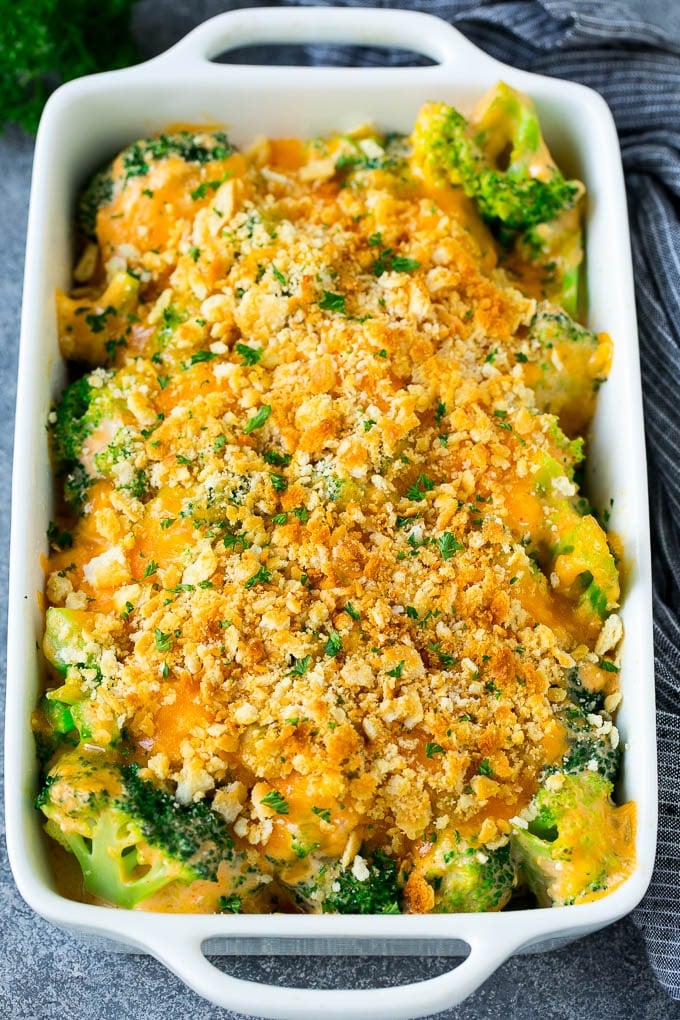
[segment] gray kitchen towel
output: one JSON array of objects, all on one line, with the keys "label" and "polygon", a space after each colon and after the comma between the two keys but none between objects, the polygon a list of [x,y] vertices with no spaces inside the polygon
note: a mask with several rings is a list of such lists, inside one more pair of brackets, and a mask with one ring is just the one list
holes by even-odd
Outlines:
[{"label": "gray kitchen towel", "polygon": [[[659,28],[646,23],[623,4],[586,0],[506,0],[476,3],[451,0],[426,0],[405,4],[371,0],[366,6],[415,8],[447,19],[493,56],[531,71],[578,81],[601,92],[613,112],[620,138],[629,201],[645,406],[653,553],[660,826],[656,863],[651,888],[633,915],[644,936],[653,970],[670,995],[680,1000],[680,47]],[[377,64],[406,62],[410,57],[383,51],[324,46],[309,48],[309,62]],[[360,0],[346,0],[333,6],[363,6]]]}]

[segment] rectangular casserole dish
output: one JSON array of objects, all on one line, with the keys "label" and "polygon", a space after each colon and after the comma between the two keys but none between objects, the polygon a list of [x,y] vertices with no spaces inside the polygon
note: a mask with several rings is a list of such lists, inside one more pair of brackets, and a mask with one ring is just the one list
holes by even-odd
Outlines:
[{"label": "rectangular casserole dish", "polygon": [[[133,69],[82,79],[60,89],[49,102],[38,135],[29,221],[16,421],[9,608],[6,761],[7,842],[16,883],[27,902],[46,919],[101,946],[152,953],[197,992],[221,1007],[272,1018],[337,1017],[408,1018],[431,1014],[463,1000],[512,953],[552,948],[609,924],[630,911],[642,897],[651,876],[655,848],[656,794],[651,585],[641,393],[625,194],[616,131],[605,101],[585,87],[521,72],[491,59],[440,19],[412,12],[323,8],[244,9],[207,21],[164,55]],[[56,892],[34,800],[37,768],[30,718],[41,684],[43,557],[53,502],[45,421],[66,376],[56,340],[55,290],[69,286],[75,196],[87,175],[128,143],[177,123],[224,124],[237,147],[257,135],[309,137],[373,122],[379,129],[409,131],[419,107],[428,99],[444,100],[466,110],[499,79],[530,94],[537,104],[548,144],[566,173],[583,179],[588,191],[586,271],[589,327],[610,332],[615,344],[614,370],[601,392],[589,448],[588,495],[597,507],[612,504],[610,526],[621,536],[626,554],[622,614],[626,634],[621,679],[624,701],[616,720],[627,748],[618,800],[637,802],[637,870],[624,885],[602,900],[577,906],[486,914],[374,916],[294,915],[161,915],[117,910],[70,901]],[[309,990],[264,986],[222,974],[206,958],[205,953],[469,955],[448,974],[414,985],[368,991]],[[403,69],[292,68],[219,65],[212,58],[237,46],[274,41],[395,46],[423,53],[437,62],[433,66]]]}]

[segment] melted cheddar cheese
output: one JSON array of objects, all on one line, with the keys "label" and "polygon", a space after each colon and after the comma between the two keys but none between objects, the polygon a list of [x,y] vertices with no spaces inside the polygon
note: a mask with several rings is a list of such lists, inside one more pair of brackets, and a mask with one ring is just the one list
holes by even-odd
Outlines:
[{"label": "melted cheddar cheese", "polygon": [[[618,577],[603,530],[578,508],[574,471],[581,449],[563,434],[582,433],[593,406],[593,382],[607,375],[612,345],[604,335],[586,357],[571,348],[551,352],[558,381],[545,398],[544,351],[531,333],[540,297],[533,286],[523,293],[501,263],[498,244],[464,193],[429,181],[403,150],[388,158],[385,140],[368,132],[321,141],[260,140],[245,154],[230,152],[199,164],[176,157],[148,160],[147,173],[127,174],[124,155],[112,167],[124,182],[98,210],[95,235],[76,270],[77,288],[57,301],[64,356],[89,363],[89,381],[107,408],[85,437],[79,461],[88,478],[78,515],[59,519],[73,539],[51,553],[47,590],[49,606],[84,615],[96,681],[76,650],[68,680],[107,703],[142,774],[186,804],[208,798],[283,894],[307,882],[319,856],[347,866],[379,847],[410,873],[406,909],[433,909],[434,894],[416,865],[441,837],[454,832],[483,856],[508,845],[516,818],[526,811],[546,769],[558,768],[570,744],[563,714],[569,671],[582,670],[590,688],[614,695],[618,629],[601,630],[619,603]],[[143,904],[156,910],[214,910],[221,884],[170,885]],[[618,858],[617,882],[626,874],[631,825]],[[276,909],[264,899],[250,909]]]}]

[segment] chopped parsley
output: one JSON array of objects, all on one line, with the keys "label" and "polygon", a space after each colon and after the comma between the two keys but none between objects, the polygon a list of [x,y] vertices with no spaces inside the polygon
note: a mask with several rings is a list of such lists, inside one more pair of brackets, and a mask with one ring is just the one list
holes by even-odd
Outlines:
[{"label": "chopped parsley", "polygon": [[191,197],[193,200],[197,200],[205,198],[209,191],[216,192],[219,187],[232,175],[226,172],[222,177],[216,179],[203,182],[190,192]]},{"label": "chopped parsley", "polygon": [[218,356],[214,352],[207,350],[201,350],[191,355],[190,362],[190,366],[214,360]]},{"label": "chopped parsley", "polygon": [[47,531],[47,536],[50,543],[54,548],[61,550],[71,548],[73,544],[73,537],[70,532],[60,530],[58,526],[50,520]]},{"label": "chopped parsley", "polygon": [[288,483],[285,477],[279,474],[273,473],[269,473],[269,478],[274,489],[278,492],[283,492],[288,488]]},{"label": "chopped parsley", "polygon": [[263,352],[262,348],[252,347],[239,341],[235,346],[236,353],[241,357],[243,365],[252,366],[258,363],[261,359]]},{"label": "chopped parsley", "polygon": [[290,454],[281,454],[274,450],[266,450],[263,455],[265,462],[273,466],[284,467],[289,465],[292,458]]},{"label": "chopped parsley", "polygon": [[271,414],[271,406],[266,404],[261,406],[259,410],[248,421],[244,427],[243,432],[247,435],[264,426]]},{"label": "chopped parsley", "polygon": [[458,551],[462,550],[464,547],[454,536],[450,531],[445,531],[437,541],[441,553],[442,559],[447,560],[451,558]]},{"label": "chopped parsley", "polygon": [[444,754],[445,750],[442,746],[435,742],[427,742],[425,750],[427,759],[433,758],[436,754]]},{"label": "chopped parsley", "polygon": [[221,913],[241,913],[242,905],[241,898],[235,893],[228,896],[220,896],[218,900],[218,911]]},{"label": "chopped parsley", "polygon": [[346,301],[345,296],[340,294],[331,292],[324,290],[322,300],[318,302],[318,306],[321,310],[335,312],[342,314],[346,314]]},{"label": "chopped parsley", "polygon": [[271,790],[265,797],[261,799],[261,803],[270,807],[279,814],[288,814],[289,810],[288,802],[285,799],[277,790]]},{"label": "chopped parsley", "polygon": [[307,655],[302,658],[298,659],[286,675],[290,677],[293,676],[304,676],[308,671],[311,661],[311,655]]},{"label": "chopped parsley", "polygon": [[174,644],[174,637],[171,631],[166,633],[159,628],[155,628],[154,632],[155,646],[158,651],[163,652],[167,652],[171,650]]},{"label": "chopped parsley", "polygon": [[360,613],[352,606],[351,602],[347,602],[344,607],[344,610],[353,620],[358,621],[362,618],[361,617]]},{"label": "chopped parsley", "polygon": [[434,489],[434,483],[424,474],[420,474],[415,482],[407,491],[406,495],[408,499],[415,501],[422,501],[425,497],[425,493]]},{"label": "chopped parsley", "polygon": [[271,573],[263,564],[255,574],[250,577],[245,583],[244,587],[248,590],[252,589],[257,583],[268,583],[271,579]]},{"label": "chopped parsley", "polygon": [[339,634],[333,630],[330,634],[325,645],[324,650],[325,654],[330,657],[336,657],[343,648],[342,640]]}]

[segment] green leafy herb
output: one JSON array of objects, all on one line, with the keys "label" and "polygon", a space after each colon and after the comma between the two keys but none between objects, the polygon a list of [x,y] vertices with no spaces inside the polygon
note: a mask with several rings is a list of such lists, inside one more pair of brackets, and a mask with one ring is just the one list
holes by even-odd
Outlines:
[{"label": "green leafy herb", "polygon": [[271,579],[271,573],[263,564],[255,574],[250,577],[245,583],[246,590],[251,590],[257,583],[268,583]]},{"label": "green leafy herb", "polygon": [[272,410],[270,405],[262,405],[258,411],[249,419],[244,428],[243,431],[247,435],[260,428],[264,425],[270,416]]},{"label": "green leafy herb", "polygon": [[217,356],[214,352],[207,350],[201,350],[191,355],[190,362],[190,366],[214,360]]},{"label": "green leafy herb", "polygon": [[456,552],[461,550],[465,547],[456,539],[452,533],[448,531],[443,533],[437,541],[441,554],[442,558],[446,560],[450,559]]},{"label": "green leafy herb", "polygon": [[228,896],[220,896],[218,900],[218,911],[221,913],[241,913],[242,905],[241,898],[235,893]]},{"label": "green leafy herb", "polygon": [[279,814],[288,814],[289,810],[288,802],[285,799],[277,790],[271,790],[265,797],[261,799],[261,803],[270,807]]},{"label": "green leafy herb", "polygon": [[429,760],[438,754],[444,754],[445,750],[442,746],[437,743],[433,742],[427,742],[425,750],[426,752],[426,756]]},{"label": "green leafy herb", "polygon": [[416,260],[401,256],[393,255],[393,249],[387,248],[382,250],[373,265],[373,273],[376,277],[380,277],[386,272],[392,271],[397,272],[408,272],[416,270],[420,267],[420,263]]},{"label": "green leafy herb", "polygon": [[162,652],[166,652],[171,650],[174,644],[174,638],[172,632],[164,633],[160,628],[155,628],[154,632],[155,646],[158,651]]},{"label": "green leafy herb", "polygon": [[120,617],[124,620],[128,620],[130,616],[134,609],[134,605],[129,601],[125,601],[124,611],[120,613]]},{"label": "green leafy herb", "polygon": [[218,179],[203,182],[199,185],[190,193],[193,200],[205,198],[209,191],[215,192],[231,175],[226,173]]},{"label": "green leafy herb", "polygon": [[293,666],[286,675],[289,676],[301,676],[305,675],[309,668],[311,661],[311,656],[307,655],[302,658],[297,660]]},{"label": "green leafy herb", "polygon": [[321,808],[316,806],[312,806],[311,810],[315,815],[319,816],[322,820],[326,822],[330,822],[331,818],[331,810],[328,808]]},{"label": "green leafy herb", "polygon": [[601,659],[599,663],[599,667],[603,670],[609,672],[619,672],[619,667],[614,664],[611,660],[605,659]]},{"label": "green leafy herb", "polygon": [[335,312],[342,314],[346,314],[345,300],[345,296],[340,294],[335,293],[324,290],[322,300],[317,304],[321,310]]},{"label": "green leafy herb", "polygon": [[407,491],[406,495],[408,499],[415,501],[422,501],[425,497],[425,493],[434,489],[434,483],[424,474],[420,474],[416,481]]},{"label": "green leafy herb", "polygon": [[261,348],[252,347],[239,341],[235,346],[235,349],[241,358],[244,365],[252,366],[256,364],[260,361],[263,352]]},{"label": "green leafy herb", "polygon": [[410,272],[420,268],[420,264],[417,260],[405,257],[398,256],[391,258],[391,270],[397,272]]},{"label": "green leafy herb", "polygon": [[478,767],[478,773],[485,776],[489,777],[493,777],[494,773],[488,758],[484,758],[480,763]]},{"label": "green leafy herb", "polygon": [[292,458],[290,454],[281,454],[273,450],[266,450],[263,455],[265,462],[273,466],[284,467],[289,465]]},{"label": "green leafy herb", "polygon": [[288,485],[286,478],[280,474],[270,473],[269,475],[272,486],[278,492],[283,492],[287,489]]},{"label": "green leafy herb", "polygon": [[0,78],[0,129],[3,123],[16,123],[28,131],[35,132],[44,105],[50,93],[56,85],[84,75],[126,66],[137,61],[138,55],[130,36],[130,15],[134,0],[120,0],[107,4],[90,4],[77,0],[33,0],[28,4],[7,3],[2,6],[2,74]]},{"label": "green leafy herb", "polygon": [[89,314],[85,316],[85,322],[93,333],[101,333],[105,328],[106,320],[109,316],[117,314],[114,306],[109,306],[102,312],[97,314],[95,313]]},{"label": "green leafy herb", "polygon": [[342,640],[339,634],[333,630],[330,634],[325,645],[324,650],[325,654],[330,657],[336,657],[343,648]]},{"label": "green leafy herb", "polygon": [[401,678],[404,669],[405,661],[401,660],[392,670],[387,671],[387,675],[398,679]]},{"label": "green leafy herb", "polygon": [[358,621],[362,618],[361,617],[360,613],[352,606],[351,602],[347,602],[344,607],[344,610],[353,620]]}]

